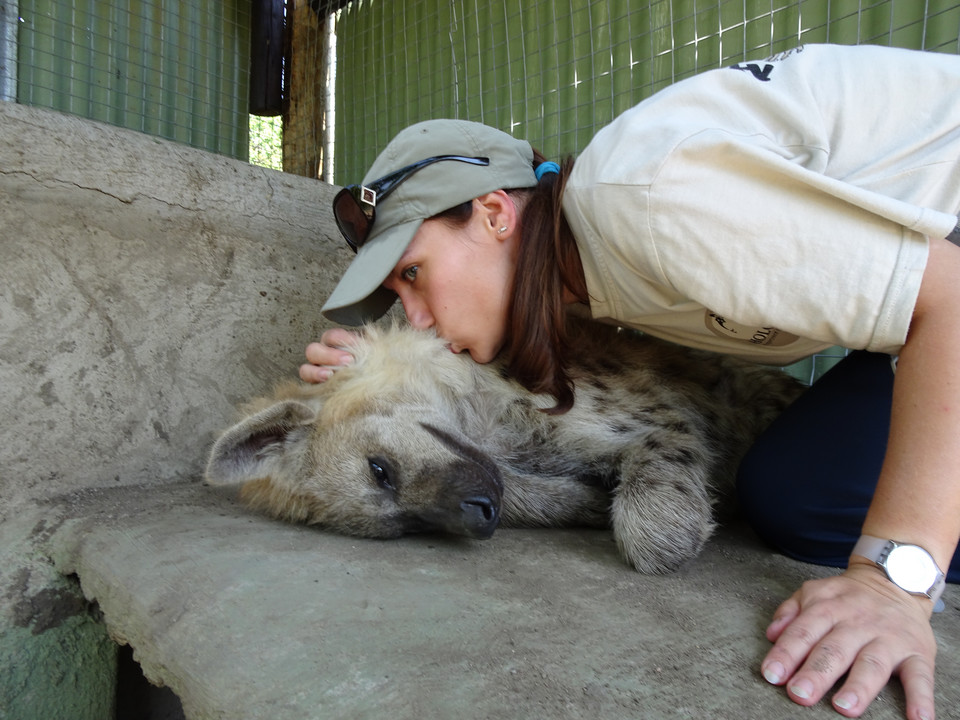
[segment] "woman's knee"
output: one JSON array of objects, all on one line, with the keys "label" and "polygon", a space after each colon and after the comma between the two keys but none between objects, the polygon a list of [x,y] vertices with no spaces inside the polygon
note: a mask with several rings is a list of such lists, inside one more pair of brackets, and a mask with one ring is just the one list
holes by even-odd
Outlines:
[{"label": "woman's knee", "polygon": [[738,477],[738,493],[743,513],[763,541],[792,557],[825,565],[844,566],[870,504],[882,464],[888,434],[893,375],[888,356],[858,352],[843,360],[783,413],[757,441],[742,462]]}]

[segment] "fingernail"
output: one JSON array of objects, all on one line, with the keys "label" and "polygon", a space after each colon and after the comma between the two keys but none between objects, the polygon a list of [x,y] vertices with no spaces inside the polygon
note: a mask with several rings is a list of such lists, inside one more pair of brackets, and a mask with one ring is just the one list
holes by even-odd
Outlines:
[{"label": "fingernail", "polygon": [[763,675],[766,681],[774,685],[779,685],[782,681],[785,674],[785,670],[779,662],[774,661],[763,668]]},{"label": "fingernail", "polygon": [[768,630],[777,626],[783,623],[784,619],[779,617],[774,617],[769,624],[767,628]]},{"label": "fingernail", "polygon": [[813,689],[812,685],[809,681],[801,680],[789,686],[789,690],[792,694],[801,699],[808,699],[812,697]]},{"label": "fingernail", "polygon": [[851,692],[845,692],[838,695],[834,698],[834,704],[839,708],[845,710],[852,710],[858,703],[858,697]]}]

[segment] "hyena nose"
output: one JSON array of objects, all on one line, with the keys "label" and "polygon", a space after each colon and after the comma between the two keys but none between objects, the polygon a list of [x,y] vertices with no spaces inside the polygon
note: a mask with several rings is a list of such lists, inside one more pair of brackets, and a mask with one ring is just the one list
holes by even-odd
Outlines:
[{"label": "hyena nose", "polygon": [[461,501],[460,506],[462,513],[461,517],[465,531],[471,536],[481,539],[489,538],[496,529],[499,519],[499,504],[484,496],[472,496]]}]

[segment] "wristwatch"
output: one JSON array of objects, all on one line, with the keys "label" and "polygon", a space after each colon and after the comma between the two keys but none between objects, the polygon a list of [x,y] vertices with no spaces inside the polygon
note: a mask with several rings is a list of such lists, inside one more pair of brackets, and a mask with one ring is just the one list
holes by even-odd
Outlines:
[{"label": "wristwatch", "polygon": [[890,580],[899,587],[909,593],[928,597],[936,604],[944,589],[945,576],[929,552],[917,545],[901,543],[866,535],[862,535],[853,549],[853,554],[867,558],[883,568]]}]

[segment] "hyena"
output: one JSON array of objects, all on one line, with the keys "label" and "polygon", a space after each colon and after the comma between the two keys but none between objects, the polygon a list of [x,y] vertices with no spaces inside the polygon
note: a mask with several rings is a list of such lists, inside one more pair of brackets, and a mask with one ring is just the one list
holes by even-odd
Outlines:
[{"label": "hyena", "polygon": [[241,497],[246,504],[283,520],[316,524],[339,533],[389,539],[413,532],[440,531],[477,538],[489,538],[498,527],[610,526],[624,558],[640,572],[665,573],[698,553],[714,528],[712,498],[732,477],[738,460],[760,432],[802,391],[802,386],[782,371],[670,345],[652,338],[591,323],[578,330],[574,407],[565,414],[547,414],[553,398],[531,393],[510,379],[499,362],[479,366],[466,355],[455,354],[432,333],[403,328],[367,328],[352,349],[356,362],[337,371],[328,382],[313,386],[290,384],[251,405],[244,419],[224,432],[212,449],[205,477],[210,484],[242,484]]}]

